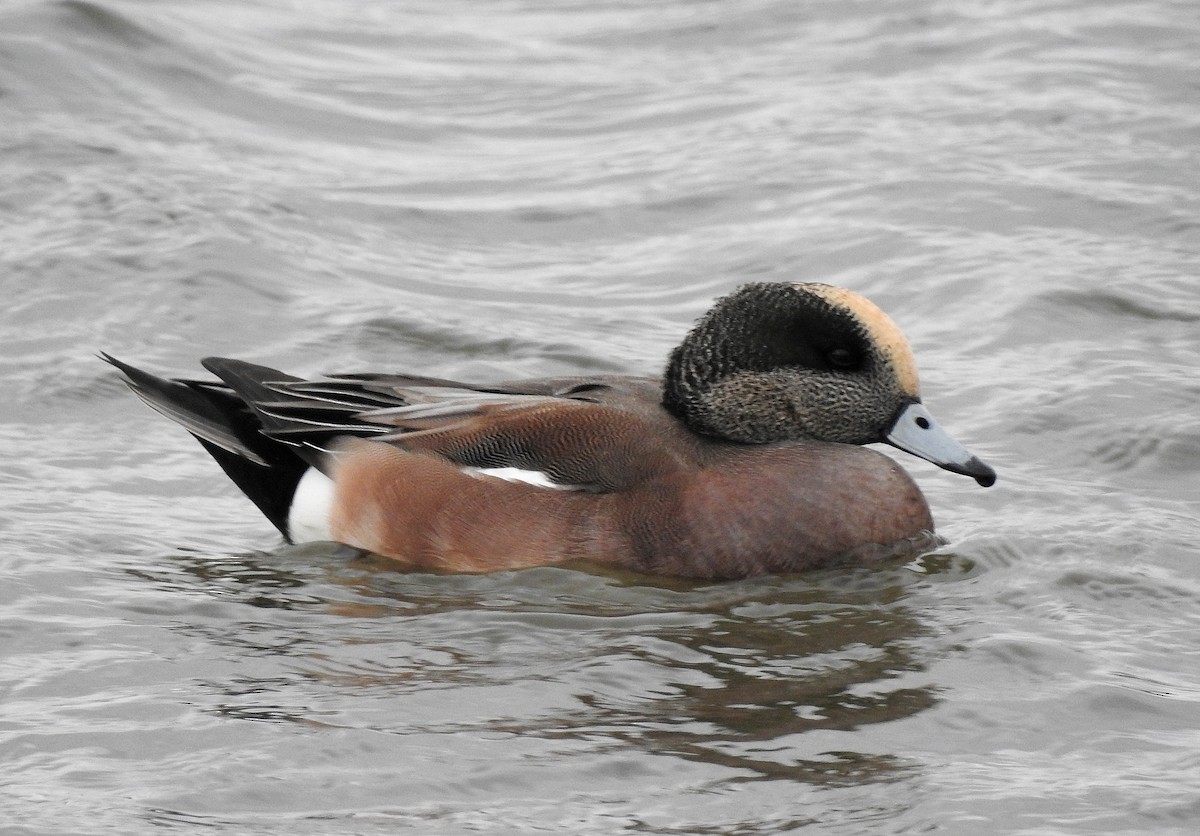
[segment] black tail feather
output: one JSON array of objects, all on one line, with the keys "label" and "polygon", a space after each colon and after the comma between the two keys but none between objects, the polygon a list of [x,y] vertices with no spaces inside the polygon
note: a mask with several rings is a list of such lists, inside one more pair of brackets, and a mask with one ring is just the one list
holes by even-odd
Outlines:
[{"label": "black tail feather", "polygon": [[[287,520],[295,489],[310,464],[302,453],[312,450],[287,445],[263,435],[264,420],[243,401],[238,388],[209,383],[159,378],[102,353],[103,358],[123,373],[131,390],[148,405],[186,428],[215,459],[222,469],[285,537],[289,537]],[[252,367],[269,373],[272,380],[293,380],[288,376],[263,367]]]},{"label": "black tail feather", "polygon": [[[204,366],[219,377],[245,404],[258,420],[260,434],[269,440],[292,446],[293,454],[304,459],[312,466],[322,469],[328,464],[325,455],[333,439],[346,436],[368,437],[385,433],[387,428],[347,419],[363,409],[380,403],[380,397],[360,397],[358,405],[348,404],[344,400],[334,403],[326,397],[315,398],[307,390],[311,383],[270,368],[234,359],[211,357],[201,360]],[[396,403],[394,397],[384,402]]]},{"label": "black tail feather", "polygon": [[[201,362],[220,382],[160,378],[102,353],[101,357],[123,373],[132,391],[151,407],[187,429],[213,457],[224,471],[285,537],[289,538],[288,519],[296,488],[309,466],[325,471],[332,460],[328,453],[335,439],[348,436],[395,439],[399,432],[419,428],[409,425],[417,417],[452,417],[471,414],[507,391],[503,389],[484,389],[440,379],[405,375],[340,375],[313,381],[304,380],[262,365],[211,356]],[[403,426],[396,420],[401,409],[414,412]],[[527,393],[512,392],[513,396],[528,399]],[[447,392],[453,393],[452,403],[446,403]]]}]

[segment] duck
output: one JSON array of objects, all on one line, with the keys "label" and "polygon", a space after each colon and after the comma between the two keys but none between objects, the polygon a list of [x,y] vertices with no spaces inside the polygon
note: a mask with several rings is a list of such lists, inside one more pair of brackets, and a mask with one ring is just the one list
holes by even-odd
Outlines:
[{"label": "duck", "polygon": [[914,354],[899,328],[880,308],[859,293],[822,283],[756,282],[717,299],[670,354],[663,376],[581,375],[479,385],[411,374],[353,373],[301,378],[250,362],[212,356],[200,362],[217,380],[162,378],[102,353],[137,397],[188,431],[288,542],[333,541],[382,556],[410,570],[479,573],[561,564],[591,564],[656,575],[717,580],[877,563],[897,555],[913,556],[940,543],[928,503],[913,479],[892,457],[865,444],[884,443],[990,487],[996,472],[944,431],[922,402]]}]

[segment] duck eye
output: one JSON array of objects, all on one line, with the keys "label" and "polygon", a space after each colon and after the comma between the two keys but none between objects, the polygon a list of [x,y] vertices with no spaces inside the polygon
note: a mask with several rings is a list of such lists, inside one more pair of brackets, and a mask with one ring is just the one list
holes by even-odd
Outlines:
[{"label": "duck eye", "polygon": [[857,355],[849,349],[843,348],[835,348],[828,352],[827,359],[830,365],[835,368],[844,369],[857,365],[858,359]]}]

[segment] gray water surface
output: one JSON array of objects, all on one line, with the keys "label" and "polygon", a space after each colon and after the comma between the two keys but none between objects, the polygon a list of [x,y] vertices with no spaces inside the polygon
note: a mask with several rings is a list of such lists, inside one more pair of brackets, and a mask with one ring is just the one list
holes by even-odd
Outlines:
[{"label": "gray water surface", "polygon": [[[0,12],[0,829],[13,834],[711,833],[1195,833],[1200,820],[1200,19],[1192,0],[882,2],[463,2],[459,0],[8,0]],[[1001,475],[990,491],[905,456],[950,544],[910,565],[706,585],[559,567],[483,576],[427,576],[331,546],[286,547],[187,434],[139,404],[94,353],[103,350],[155,370],[194,375],[205,354],[234,355],[300,373],[396,369],[482,381],[585,370],[652,373],[711,299],[748,280],[819,280],[864,292],[892,314],[915,346],[930,410]]]}]

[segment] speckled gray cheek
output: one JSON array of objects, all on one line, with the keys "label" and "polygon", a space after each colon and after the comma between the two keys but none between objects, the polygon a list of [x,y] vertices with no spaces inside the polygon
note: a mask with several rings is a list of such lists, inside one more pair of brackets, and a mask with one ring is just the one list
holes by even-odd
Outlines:
[{"label": "speckled gray cheek", "polygon": [[795,435],[795,416],[790,405],[788,379],[779,372],[767,373],[743,373],[730,376],[712,386],[697,400],[697,425],[705,432],[745,443],[766,443]]},{"label": "speckled gray cheek", "polygon": [[887,378],[875,375],[837,376],[814,375],[814,379],[806,387],[793,389],[789,394],[797,425],[802,427],[806,437],[823,440],[854,444],[863,444],[882,440],[883,422],[891,416],[898,397],[894,386],[890,385]]},{"label": "speckled gray cheek", "polygon": [[696,402],[696,425],[705,432],[746,443],[759,443],[802,438],[857,444],[881,441],[884,420],[893,414],[899,393],[887,378],[874,375],[853,377],[800,369],[781,369],[770,372],[733,375],[710,387]]}]

